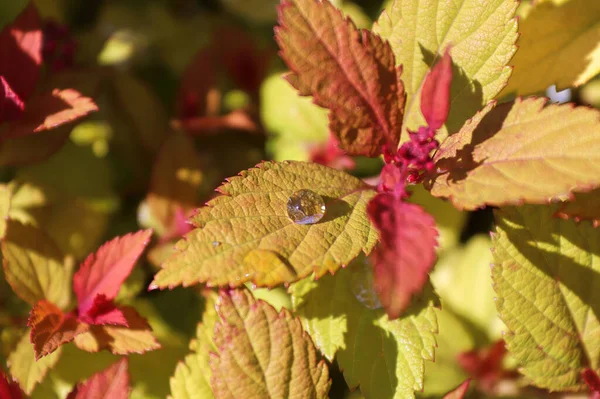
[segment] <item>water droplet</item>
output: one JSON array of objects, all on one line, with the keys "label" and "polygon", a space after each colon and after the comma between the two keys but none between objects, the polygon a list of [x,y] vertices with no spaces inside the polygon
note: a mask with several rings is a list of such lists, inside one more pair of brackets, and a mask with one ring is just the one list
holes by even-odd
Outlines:
[{"label": "water droplet", "polygon": [[370,262],[366,256],[361,255],[348,266],[351,271],[350,286],[352,292],[359,302],[369,309],[377,309],[383,307],[376,292],[374,286],[372,266]]},{"label": "water droplet", "polygon": [[221,243],[217,241],[213,241],[212,243],[213,247],[217,247],[221,245]]},{"label": "water droplet", "polygon": [[326,209],[325,203],[320,195],[308,189],[303,189],[294,193],[289,199],[287,205],[287,212],[289,217],[294,223],[303,225],[316,223],[321,220],[325,213]]}]

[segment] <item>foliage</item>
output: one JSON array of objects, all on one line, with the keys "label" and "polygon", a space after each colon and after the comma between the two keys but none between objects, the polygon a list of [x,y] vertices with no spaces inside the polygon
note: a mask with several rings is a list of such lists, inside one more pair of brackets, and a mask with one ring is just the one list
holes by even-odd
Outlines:
[{"label": "foliage", "polygon": [[[599,12],[598,2],[582,0],[251,0],[161,0],[110,2],[19,0],[0,5],[0,398],[175,398],[330,398],[335,399],[600,397],[600,109]],[[570,91],[553,95],[552,86]],[[570,95],[573,103],[556,100]]]}]

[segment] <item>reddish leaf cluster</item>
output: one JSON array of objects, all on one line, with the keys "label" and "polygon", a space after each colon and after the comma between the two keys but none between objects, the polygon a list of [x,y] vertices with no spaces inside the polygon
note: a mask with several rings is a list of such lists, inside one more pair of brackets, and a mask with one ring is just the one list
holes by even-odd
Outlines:
[{"label": "reddish leaf cluster", "polygon": [[507,352],[504,340],[499,340],[490,346],[482,349],[477,349],[462,353],[458,357],[458,362],[461,366],[477,383],[478,388],[485,392],[492,392],[493,388],[502,378],[512,375],[504,369],[503,362]]},{"label": "reddish leaf cluster", "polygon": [[5,27],[0,34],[0,124],[7,124],[0,134],[0,143],[4,140],[11,138],[17,138],[42,132],[75,120],[98,109],[91,99],[83,97],[77,92],[71,89],[61,90],[57,89],[34,93],[41,73],[43,37],[40,18],[34,4],[30,3],[21,13],[12,24]]},{"label": "reddish leaf cluster", "polygon": [[43,33],[44,38],[42,51],[44,63],[47,64],[52,72],[60,72],[73,66],[75,61],[75,54],[77,47],[77,43],[71,34],[69,28],[65,25],[60,24],[53,21],[49,21],[44,24]]},{"label": "reddish leaf cluster", "polygon": [[421,107],[428,126],[419,128],[417,132],[409,132],[411,140],[403,144],[396,153],[394,147],[387,147],[384,156],[386,164],[382,170],[378,189],[379,193],[369,204],[367,211],[372,222],[380,232],[380,243],[374,254],[374,280],[380,299],[390,318],[397,318],[409,306],[411,297],[421,291],[428,280],[428,275],[434,264],[436,256],[437,234],[434,218],[418,206],[404,202],[409,195],[406,184],[418,182],[425,172],[429,171],[435,166],[430,154],[440,146],[435,137],[436,130],[444,124],[449,111],[449,98],[452,73],[450,56],[448,49],[442,59],[430,72],[426,79],[422,93]]},{"label": "reddish leaf cluster", "polygon": [[[128,399],[130,390],[130,384],[128,372],[128,360],[124,358],[100,372],[93,374],[87,381],[77,384],[68,395],[66,399],[96,399],[100,398],[121,399]],[[27,398],[26,394],[23,392],[17,382],[9,382],[6,376],[0,370],[0,399],[23,399]]]},{"label": "reddish leaf cluster", "polygon": [[[78,300],[77,310],[64,314],[57,306],[46,300],[38,301],[31,312],[28,324],[31,328],[31,338],[37,359],[54,351],[62,344],[69,342],[84,333],[90,333],[89,339],[96,341],[95,350],[107,348],[114,353],[129,353],[128,349],[119,349],[111,330],[105,330],[105,326],[121,327],[136,330],[149,330],[146,321],[131,307],[117,307],[114,301],[122,284],[131,272],[135,264],[149,242],[152,234],[152,230],[146,230],[113,239],[105,244],[96,252],[87,257],[73,278],[73,288]],[[83,343],[79,346],[89,349],[89,344]],[[155,349],[154,343],[145,350]],[[139,351],[133,348],[129,351]]]}]

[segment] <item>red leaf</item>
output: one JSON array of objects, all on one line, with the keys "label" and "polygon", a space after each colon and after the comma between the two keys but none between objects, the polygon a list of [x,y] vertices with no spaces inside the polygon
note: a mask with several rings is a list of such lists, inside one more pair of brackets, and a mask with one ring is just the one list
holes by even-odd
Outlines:
[{"label": "red leaf", "polygon": [[311,161],[317,163],[336,169],[343,170],[350,170],[355,168],[355,161],[344,152],[339,146],[339,142],[334,135],[330,135],[328,141],[324,144],[313,148],[311,152]]},{"label": "red leaf", "polygon": [[237,130],[252,133],[258,133],[260,129],[257,123],[247,111],[239,109],[231,112],[225,115],[219,116],[212,116],[194,117],[173,121],[172,126],[177,129],[183,129],[191,135],[199,136],[219,133],[226,129]]},{"label": "red leaf", "polygon": [[32,0],[11,25],[6,25],[0,34],[0,73],[10,85],[15,93],[25,102],[35,89],[38,80],[42,58],[42,35],[40,18]]},{"label": "red leaf", "polygon": [[589,369],[585,369],[582,373],[582,376],[584,380],[590,389],[592,391],[596,393],[600,393],[600,378],[593,370]]},{"label": "red leaf", "polygon": [[372,222],[379,231],[380,235],[380,242],[374,253],[374,280],[380,299],[390,319],[395,319],[407,308],[413,295],[421,292],[428,279],[428,274],[433,266],[436,257],[435,250],[438,235],[433,217],[417,205],[403,202],[399,197],[389,193],[379,194],[370,201],[367,208],[367,212]]},{"label": "red leaf", "polygon": [[463,399],[465,396],[470,384],[471,380],[470,378],[469,378],[462,383],[458,386],[458,387],[444,395],[443,399]]},{"label": "red leaf", "polygon": [[0,123],[13,120],[18,119],[22,113],[24,109],[24,104],[20,97],[14,92],[8,83],[3,76],[0,76]]},{"label": "red leaf", "polygon": [[487,391],[491,391],[493,387],[506,373],[503,367],[503,360],[507,352],[504,341],[500,340],[486,348],[473,350],[459,354],[458,358],[458,362],[462,368],[470,374],[474,378],[478,380],[478,383],[482,390]]},{"label": "red leaf", "polygon": [[88,326],[79,322],[73,315],[66,315],[56,306],[52,303],[46,300],[39,300],[32,310],[28,322],[28,326],[31,327],[31,341],[34,346],[36,360],[55,351],[60,346],[73,340],[78,335],[88,330]]},{"label": "red leaf", "polygon": [[9,381],[7,376],[0,370],[0,399],[22,399],[26,397],[25,394],[21,389],[19,385],[16,381]]},{"label": "red leaf", "polygon": [[447,119],[450,107],[450,89],[452,78],[452,61],[450,55],[449,48],[447,48],[441,60],[430,71],[425,79],[421,94],[421,111],[430,128],[434,129],[438,129],[443,126]]},{"label": "red leaf", "polygon": [[404,86],[400,78],[401,69],[396,67],[393,53],[388,43],[369,31],[359,31],[351,21],[344,18],[341,12],[328,1],[306,0],[284,0],[279,7],[279,18],[280,26],[276,28],[276,38],[281,50],[281,55],[293,72],[286,77],[303,96],[313,95],[315,103],[330,110],[330,128],[339,140],[342,148],[350,155],[376,156],[381,154],[383,145],[396,149],[400,138],[405,100]]},{"label": "red leaf", "polygon": [[73,287],[78,299],[78,308],[80,317],[91,309],[98,294],[104,295],[106,299],[111,300],[115,298],[122,284],[131,272],[136,262],[149,242],[153,231],[149,229],[115,238],[101,246],[97,252],[89,255],[82,264],[73,279]]},{"label": "red leaf", "polygon": [[60,90],[56,89],[51,93],[43,93],[34,95],[27,103],[25,111],[18,120],[11,123],[7,132],[2,138],[16,138],[38,133],[55,128],[73,121],[99,109],[90,98],[81,96],[79,92],[71,89]]},{"label": "red leaf", "polygon": [[69,395],[68,399],[126,399],[129,397],[130,385],[128,370],[128,363],[127,358],[123,358],[101,372],[93,374],[85,383],[79,383]]},{"label": "red leaf", "polygon": [[216,69],[213,61],[214,57],[212,49],[209,48],[199,51],[182,76],[177,98],[176,109],[176,114],[179,118],[184,119],[200,116],[213,115],[218,110],[212,109],[217,106],[211,103],[209,93],[216,88]]},{"label": "red leaf", "polygon": [[104,294],[97,294],[91,307],[87,312],[80,315],[79,318],[82,322],[95,325],[113,325],[128,326],[127,321],[122,311],[118,309],[112,300],[108,300]]}]

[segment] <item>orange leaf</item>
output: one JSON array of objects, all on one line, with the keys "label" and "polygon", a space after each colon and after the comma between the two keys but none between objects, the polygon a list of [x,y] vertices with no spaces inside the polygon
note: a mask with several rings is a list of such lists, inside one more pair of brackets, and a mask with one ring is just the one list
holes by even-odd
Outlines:
[{"label": "orange leaf", "polygon": [[404,86],[400,78],[401,69],[395,67],[395,59],[389,44],[376,35],[368,31],[359,31],[351,21],[344,18],[341,12],[328,1],[306,0],[284,0],[280,7],[280,26],[276,28],[276,37],[282,56],[292,71],[286,78],[304,96],[313,95],[315,103],[330,110],[330,128],[340,141],[341,148],[351,155],[378,156],[382,151],[382,146],[387,145],[395,149],[399,142],[405,102]]},{"label": "orange leaf", "polygon": [[470,377],[462,383],[456,388],[444,395],[443,399],[463,399],[469,387],[471,381]]},{"label": "orange leaf", "polygon": [[88,330],[88,325],[79,322],[73,315],[65,315],[57,306],[46,300],[39,300],[30,313],[28,324],[31,329],[31,341],[34,346],[36,360],[55,351],[60,346],[73,340],[78,335]]},{"label": "orange leaf", "polygon": [[104,349],[109,350],[112,354],[123,355],[131,353],[142,353],[160,348],[160,344],[156,340],[152,333],[152,329],[145,319],[136,312],[134,308],[130,307],[121,307],[119,308],[125,317],[128,327],[104,325],[92,325],[88,332],[78,335],[75,339],[75,345],[81,349],[90,352],[97,352]]},{"label": "orange leaf", "polygon": [[126,399],[129,397],[130,385],[130,380],[128,372],[128,363],[127,358],[123,358],[103,371],[94,374],[84,383],[77,384],[73,391],[68,395],[67,399]]}]

